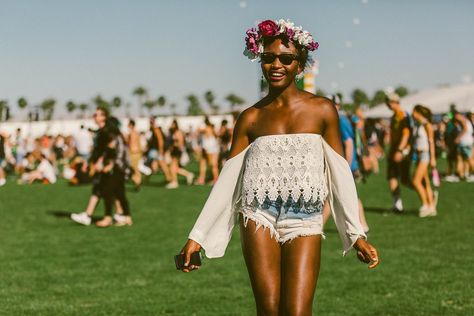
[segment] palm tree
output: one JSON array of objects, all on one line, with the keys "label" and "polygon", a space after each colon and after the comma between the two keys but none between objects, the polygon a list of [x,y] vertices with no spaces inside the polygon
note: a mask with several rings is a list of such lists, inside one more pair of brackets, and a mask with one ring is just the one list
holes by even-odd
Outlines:
[{"label": "palm tree", "polygon": [[355,89],[354,89],[351,95],[354,105],[357,107],[363,104],[368,104],[369,102],[369,100],[367,94],[361,89],[357,88]]},{"label": "palm tree", "polygon": [[72,101],[68,101],[66,104],[67,111],[70,113],[74,112],[77,108],[77,105]]},{"label": "palm tree", "polygon": [[138,102],[138,108],[141,114],[142,106],[144,106],[144,102],[148,95],[147,89],[142,86],[139,86],[135,88],[132,93],[133,95],[137,96]]},{"label": "palm tree", "polygon": [[114,107],[119,109],[122,104],[122,100],[119,96],[115,96],[112,101],[113,108]]},{"label": "palm tree", "polygon": [[211,110],[211,114],[218,114],[219,110],[219,105],[215,104],[215,97],[212,91],[211,90],[207,90],[209,91],[206,91],[204,96],[207,103]]},{"label": "palm tree", "polygon": [[43,118],[46,120],[50,120],[52,119],[56,103],[56,100],[52,98],[48,98],[50,99],[46,99],[40,104],[40,108],[43,112]]},{"label": "palm tree", "polygon": [[245,103],[245,100],[242,98],[238,96],[233,93],[229,93],[231,94],[227,95],[225,99],[230,103],[231,110],[233,111],[235,106],[237,105],[241,105]]},{"label": "palm tree", "polygon": [[381,104],[385,102],[386,96],[386,94],[384,90],[380,90],[380,89],[376,91],[375,92],[371,100],[370,101],[370,107],[374,107]]},{"label": "palm tree", "polygon": [[396,93],[401,97],[399,98],[402,98],[406,96],[410,93],[408,89],[404,86],[399,86],[393,91]]},{"label": "palm tree", "polygon": [[110,106],[109,102],[107,102],[100,94],[95,97],[94,97],[92,101],[96,106],[97,107],[105,108],[106,109],[110,112]]},{"label": "palm tree", "polygon": [[162,95],[157,98],[156,103],[160,108],[162,108],[166,105],[166,101],[167,101],[165,96]]},{"label": "palm tree", "polygon": [[151,116],[152,114],[153,109],[157,104],[157,102],[152,100],[148,100],[143,103],[143,107],[145,107],[148,111],[148,115]]},{"label": "palm tree", "polygon": [[28,107],[28,103],[25,97],[21,97],[17,100],[17,104],[20,110],[22,111],[26,108]]},{"label": "palm tree", "polygon": [[189,103],[187,111],[188,115],[200,115],[204,114],[204,112],[201,106],[199,99],[193,94],[191,94],[186,97]]},{"label": "palm tree", "polygon": [[87,110],[89,106],[89,105],[85,103],[81,103],[80,105],[79,103],[79,107],[78,105],[80,112],[81,110],[81,118],[84,118],[85,117],[85,113]]}]

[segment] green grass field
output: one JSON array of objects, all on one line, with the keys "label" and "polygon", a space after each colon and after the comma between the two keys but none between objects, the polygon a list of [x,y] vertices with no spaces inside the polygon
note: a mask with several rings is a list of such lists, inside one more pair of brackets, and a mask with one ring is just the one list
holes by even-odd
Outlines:
[{"label": "green grass field", "polygon": [[[173,256],[180,250],[193,223],[211,187],[184,186],[178,190],[167,191],[162,186],[162,178],[156,176],[139,192],[129,192],[135,224],[131,227],[101,229],[79,226],[68,219],[69,213],[84,210],[91,187],[68,187],[64,181],[54,185],[17,186],[12,179],[0,192],[0,315],[255,315],[253,297],[240,249],[237,229],[224,258],[203,261],[203,269],[191,274],[180,273],[174,268]],[[359,191],[366,208],[366,213],[371,229],[369,238],[379,249],[382,264],[375,270],[369,270],[355,259],[354,252],[342,259],[340,240],[332,223],[326,228],[327,238],[323,245],[322,265],[315,301],[314,315],[402,315],[407,316],[430,315],[474,315],[474,249],[471,235],[474,225],[474,183],[443,184],[440,190],[439,217],[420,219],[416,216],[419,205],[415,194],[405,189],[403,193],[405,207],[409,210],[403,215],[394,215],[389,210],[391,205],[387,185],[383,176],[371,176],[368,183],[359,185]],[[102,205],[95,213],[99,216],[103,213]]]}]

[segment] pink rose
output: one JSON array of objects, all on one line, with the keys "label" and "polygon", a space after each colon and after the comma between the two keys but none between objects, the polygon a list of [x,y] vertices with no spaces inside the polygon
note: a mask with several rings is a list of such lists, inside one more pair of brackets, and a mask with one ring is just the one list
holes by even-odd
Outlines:
[{"label": "pink rose", "polygon": [[279,30],[277,25],[274,21],[270,20],[265,20],[267,21],[264,21],[259,24],[258,25],[259,30],[262,35],[268,37],[274,36],[279,34]]},{"label": "pink rose", "polygon": [[317,42],[311,42],[310,44],[309,42],[308,49],[309,51],[313,51],[317,49],[318,49],[319,45],[319,43]]},{"label": "pink rose", "polygon": [[246,46],[248,50],[255,54],[259,53],[258,52],[258,45],[254,37],[251,36],[246,38]]},{"label": "pink rose", "polygon": [[292,29],[288,28],[286,31],[286,36],[287,34],[288,39],[292,41],[293,39],[294,34],[295,36],[295,31]]}]

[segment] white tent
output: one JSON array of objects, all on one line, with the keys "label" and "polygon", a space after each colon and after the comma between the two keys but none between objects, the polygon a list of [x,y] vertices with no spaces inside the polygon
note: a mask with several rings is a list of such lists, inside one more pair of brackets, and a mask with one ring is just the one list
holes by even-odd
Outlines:
[{"label": "white tent", "polygon": [[[445,86],[421,91],[407,96],[401,99],[401,105],[404,110],[411,113],[412,109],[416,104],[420,104],[429,107],[434,114],[440,114],[448,112],[450,104],[456,104],[456,109],[461,112],[474,111],[474,83],[466,84],[452,86]],[[373,117],[386,118],[391,116],[392,114],[388,107],[382,104],[365,112],[367,117]]]}]

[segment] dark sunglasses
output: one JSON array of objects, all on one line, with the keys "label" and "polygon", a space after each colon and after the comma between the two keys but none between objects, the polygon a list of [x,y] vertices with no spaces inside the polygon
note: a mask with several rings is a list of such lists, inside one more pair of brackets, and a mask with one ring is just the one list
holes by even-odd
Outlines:
[{"label": "dark sunglasses", "polygon": [[274,62],[277,57],[283,65],[290,65],[294,60],[298,60],[299,56],[298,55],[290,54],[282,54],[278,55],[271,53],[262,53],[260,56],[261,62],[265,64],[270,64]]}]

